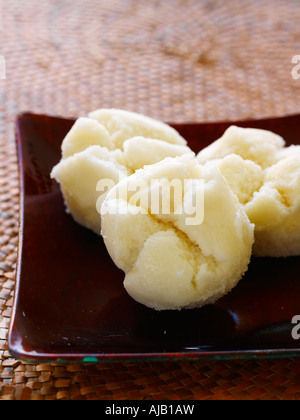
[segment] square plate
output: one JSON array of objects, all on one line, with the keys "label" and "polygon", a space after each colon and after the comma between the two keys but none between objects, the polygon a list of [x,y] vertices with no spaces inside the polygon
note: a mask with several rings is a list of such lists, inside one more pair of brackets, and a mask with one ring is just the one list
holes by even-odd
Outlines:
[{"label": "square plate", "polygon": [[[51,169],[60,159],[60,148],[62,140],[73,124],[75,120],[59,117],[26,113],[18,116],[16,128],[21,188],[21,218],[19,252],[14,302],[9,333],[9,350],[14,357],[29,361],[73,361],[90,362],[124,360],[160,360],[269,357],[294,357],[300,355],[300,341],[291,338],[294,326],[291,321],[294,315],[300,314],[300,258],[274,259],[252,259],[247,273],[234,290],[214,304],[200,309],[156,312],[137,303],[128,296],[123,287],[123,273],[117,269],[108,254],[101,238],[75,223],[65,210],[59,185],[49,177]],[[188,141],[191,148],[196,152],[221,136],[230,124],[268,129],[283,136],[288,144],[300,142],[300,115],[261,120],[234,122],[172,124]]]}]

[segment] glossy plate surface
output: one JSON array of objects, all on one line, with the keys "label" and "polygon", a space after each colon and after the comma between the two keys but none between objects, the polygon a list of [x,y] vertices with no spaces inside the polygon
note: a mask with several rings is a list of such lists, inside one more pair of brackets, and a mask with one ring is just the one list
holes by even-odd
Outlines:
[{"label": "glossy plate surface", "polygon": [[[130,298],[122,287],[123,273],[115,267],[108,254],[101,238],[76,224],[66,212],[58,184],[50,179],[49,175],[52,168],[60,159],[60,148],[62,140],[75,121],[71,119],[26,113],[18,117],[16,127],[21,187],[21,217],[19,255],[14,303],[9,334],[9,350],[15,358],[32,361],[81,361],[86,362],[124,360],[149,360],[217,358],[276,357],[296,356],[300,355],[300,340],[292,339],[292,318],[300,312],[300,258],[276,259],[253,259],[245,276],[234,290],[216,303],[201,309],[159,312],[146,308]],[[188,141],[191,148],[197,152],[222,135],[231,123],[179,124],[173,125]],[[288,144],[300,142],[300,115],[281,118],[255,121],[233,122],[237,125],[269,129],[283,136]]]}]

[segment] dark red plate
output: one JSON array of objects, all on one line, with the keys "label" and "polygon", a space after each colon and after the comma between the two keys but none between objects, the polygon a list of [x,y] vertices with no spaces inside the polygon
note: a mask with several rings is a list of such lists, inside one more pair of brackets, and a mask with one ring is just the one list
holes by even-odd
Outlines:
[{"label": "dark red plate", "polygon": [[[63,201],[58,184],[50,179],[49,175],[52,168],[60,159],[60,148],[62,140],[75,120],[56,117],[26,113],[18,116],[16,128],[21,184],[21,217],[19,255],[14,303],[9,334],[9,350],[13,357],[30,361],[77,361],[86,362],[122,360],[229,358],[298,356],[300,352],[300,341],[292,338],[292,318],[300,313],[300,258],[276,259],[253,259],[247,273],[234,290],[215,304],[192,310],[156,312],[141,305],[130,298],[123,289],[123,274],[111,261],[101,238],[75,223],[65,211]],[[174,124],[175,128],[187,139],[192,149],[196,152],[219,137],[231,123],[186,124]],[[288,143],[300,144],[300,115],[256,121],[234,122],[238,125],[269,129],[283,136]]]}]

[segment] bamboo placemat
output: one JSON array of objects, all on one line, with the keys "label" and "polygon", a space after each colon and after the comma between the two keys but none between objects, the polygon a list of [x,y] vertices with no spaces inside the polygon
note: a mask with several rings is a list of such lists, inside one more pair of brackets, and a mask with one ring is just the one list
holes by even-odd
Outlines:
[{"label": "bamboo placemat", "polygon": [[27,111],[77,117],[99,107],[117,107],[143,113],[162,120],[178,122],[226,120],[285,115],[300,112],[299,98],[300,81],[292,78],[292,57],[300,53],[300,9],[296,0],[150,0],[146,2],[135,0],[46,0],[42,2],[35,0],[0,0],[1,12],[1,42],[0,53],[6,60],[6,80],[0,79],[0,315],[0,399],[32,399],[300,399],[300,361],[296,359],[270,360],[131,363],[103,364],[28,364],[12,359],[7,350],[7,338],[14,288],[18,235],[18,205],[19,197],[17,167],[14,138],[14,122],[17,113]]}]

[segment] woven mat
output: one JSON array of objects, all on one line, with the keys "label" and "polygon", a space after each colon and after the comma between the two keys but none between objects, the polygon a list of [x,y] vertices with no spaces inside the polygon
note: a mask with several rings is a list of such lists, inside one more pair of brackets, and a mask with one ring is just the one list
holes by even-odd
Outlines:
[{"label": "woven mat", "polygon": [[0,80],[0,398],[16,400],[25,399],[300,399],[300,363],[299,359],[237,361],[94,364],[88,365],[28,364],[12,359],[7,350],[7,334],[14,290],[18,235],[18,206],[19,196],[14,137],[14,120],[18,112],[28,111],[77,117],[99,107],[117,107],[143,113],[162,120],[178,122],[223,120],[285,115],[299,112],[300,81],[292,78],[292,57],[300,52],[300,10],[297,0],[151,0],[145,2],[134,0],[12,0],[8,2],[0,1],[2,22],[0,26],[1,36],[0,53],[6,59],[6,80]]}]

